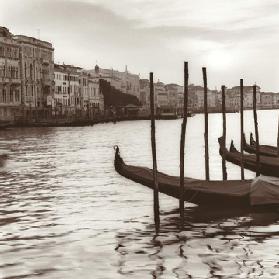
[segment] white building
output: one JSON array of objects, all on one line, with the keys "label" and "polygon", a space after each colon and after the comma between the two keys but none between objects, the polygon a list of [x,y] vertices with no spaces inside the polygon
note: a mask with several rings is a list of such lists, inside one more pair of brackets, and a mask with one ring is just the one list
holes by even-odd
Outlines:
[{"label": "white building", "polygon": [[54,81],[55,85],[53,94],[48,96],[48,105],[50,105],[54,108],[59,109],[63,112],[66,110],[70,110],[74,111],[76,108],[80,108],[80,104],[79,81],[79,76],[78,69],[82,69],[80,68],[69,65],[61,65],[55,64],[54,71]]},{"label": "white building", "polygon": [[100,91],[99,84],[99,78],[93,77],[86,71],[81,68],[70,65],[61,65],[55,64],[54,71],[54,83],[55,83],[53,95],[49,96],[48,105],[50,105],[57,110],[63,113],[66,111],[74,113],[78,111],[87,111],[89,108],[92,112],[95,111],[104,111],[104,100],[103,96]]}]

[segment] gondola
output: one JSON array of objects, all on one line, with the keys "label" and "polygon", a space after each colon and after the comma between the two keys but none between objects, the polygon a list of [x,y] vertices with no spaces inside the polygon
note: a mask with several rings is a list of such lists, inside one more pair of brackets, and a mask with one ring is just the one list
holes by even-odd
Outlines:
[{"label": "gondola", "polygon": [[[260,156],[259,172],[264,175],[268,176],[272,176],[279,177],[279,158],[272,157],[266,156]],[[220,155],[225,157],[226,161],[228,161],[237,165],[241,166],[241,154],[235,147],[232,140],[230,148],[228,151],[226,147],[222,145],[222,138],[219,138],[220,151]],[[243,156],[243,167],[254,172],[258,171],[257,170],[256,155],[248,154],[249,155],[245,154]]]},{"label": "gondola", "polygon": [[[265,145],[260,145],[259,147],[260,155],[274,157],[278,157],[278,151],[277,147],[273,146]],[[253,135],[251,132],[250,137],[250,143],[249,145],[246,141],[245,135],[243,136],[244,140],[244,151],[245,151],[251,154],[256,154],[256,143],[253,137]]]},{"label": "gondola", "polygon": [[[279,193],[277,194],[278,201],[274,202],[274,199],[271,203],[265,199],[259,201],[258,197],[262,194],[258,192],[262,190],[255,181],[251,180],[209,181],[184,177],[184,190],[185,188],[184,200],[197,205],[207,207],[213,207],[226,208],[230,207],[239,208],[251,208],[259,205],[272,206],[279,204]],[[119,174],[135,182],[139,183],[153,189],[153,170],[148,168],[130,165],[125,164],[120,155],[119,148],[115,146],[115,162],[114,160],[115,169]],[[158,184],[160,192],[178,199],[180,198],[180,178],[176,176],[170,176],[161,172],[158,172]]]}]

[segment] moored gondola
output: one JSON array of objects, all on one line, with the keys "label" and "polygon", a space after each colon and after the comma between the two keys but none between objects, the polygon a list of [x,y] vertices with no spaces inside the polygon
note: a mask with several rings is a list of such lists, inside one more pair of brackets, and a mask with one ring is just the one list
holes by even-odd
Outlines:
[{"label": "moored gondola", "polygon": [[[225,208],[229,207],[242,208],[250,208],[260,204],[268,207],[279,204],[279,195],[272,195],[278,197],[278,201],[269,201],[263,197],[263,201],[258,199],[262,194],[258,191],[263,191],[263,187],[258,187],[258,184],[251,180],[208,181],[184,177],[184,183],[185,191],[184,196],[184,200],[201,206],[210,207],[218,207]],[[114,161],[116,171],[121,175],[133,181],[141,184],[153,189],[153,170],[148,168],[130,165],[125,164],[119,153],[119,148],[116,146],[115,159],[115,163]],[[170,176],[161,172],[158,172],[158,183],[160,192],[176,198],[180,198],[180,178],[175,176]],[[257,200],[255,203],[255,196]]]},{"label": "moored gondola", "polygon": [[[264,156],[260,156],[259,168],[259,172],[264,175],[268,176],[272,176],[279,177],[279,158]],[[222,138],[219,138],[220,151],[220,155],[225,155],[225,160],[235,164],[241,166],[241,153],[234,147],[233,140],[231,143],[230,150],[229,150],[221,144],[222,142]],[[244,154],[243,157],[243,167],[256,173],[257,169],[256,155],[248,154],[248,155]]]},{"label": "moored gondola", "polygon": [[[259,147],[260,155],[272,157],[278,157],[278,151],[277,147],[268,145],[260,145]],[[251,132],[250,137],[250,141],[249,145],[246,141],[245,134],[244,137],[244,151],[245,151],[251,154],[256,154],[256,142],[253,137],[253,135]]]}]

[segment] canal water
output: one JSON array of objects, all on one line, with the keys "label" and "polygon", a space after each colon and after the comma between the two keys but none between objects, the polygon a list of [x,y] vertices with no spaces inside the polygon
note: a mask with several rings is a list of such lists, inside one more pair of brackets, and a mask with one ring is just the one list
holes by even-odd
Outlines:
[{"label": "canal water", "polygon": [[[154,234],[151,190],[122,177],[115,172],[113,164],[114,153],[113,146],[119,145],[122,156],[127,163],[152,167],[150,140],[150,123],[146,121],[128,121],[115,124],[109,123],[86,127],[58,128],[33,128],[11,129],[0,131],[0,153],[5,153],[9,155],[6,165],[0,168],[0,278],[59,278],[95,278],[99,279],[134,278],[278,278],[279,266],[279,216],[277,212],[263,213],[242,212],[236,208],[229,210],[203,211],[186,203],[185,231],[179,231],[178,201],[162,194],[160,195],[161,217],[161,229],[159,235]],[[175,175],[179,175],[179,145],[181,120],[156,121],[157,128],[158,166],[160,171]],[[186,140],[186,155],[185,175],[197,178],[204,178],[204,168],[203,115],[196,115],[188,120]],[[222,120],[220,114],[210,114],[209,122],[210,175],[212,179],[221,179],[221,160],[218,151],[217,138],[222,134]],[[258,111],[261,144],[276,145],[278,111]],[[239,114],[227,114],[227,146],[232,138],[239,147]],[[248,137],[249,132],[254,130],[252,112],[248,110],[245,114],[245,131]],[[240,168],[227,162],[229,179],[236,179],[240,177]],[[245,178],[253,178],[254,174],[246,170]]]}]

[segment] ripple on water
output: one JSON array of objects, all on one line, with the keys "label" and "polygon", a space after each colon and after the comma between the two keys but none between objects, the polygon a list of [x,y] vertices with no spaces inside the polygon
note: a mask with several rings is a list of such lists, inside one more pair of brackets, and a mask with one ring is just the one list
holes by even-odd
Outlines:
[{"label": "ripple on water", "polygon": [[[9,155],[7,162],[0,170],[0,278],[94,278],[180,278],[277,278],[279,265],[278,231],[279,225],[277,212],[245,212],[237,210],[205,210],[186,204],[184,230],[181,232],[177,200],[160,194],[161,208],[161,226],[159,235],[154,235],[151,191],[118,175],[114,170],[113,162],[114,152],[112,148],[117,143],[120,147],[122,156],[128,163],[152,167],[150,144],[150,123],[146,121],[112,123],[86,127],[58,128],[10,129],[0,132],[0,149]],[[180,120],[174,121],[157,121],[156,131],[159,169],[170,174],[179,175],[179,156]],[[198,115],[189,119],[187,128],[186,161],[185,173],[189,176],[200,178],[204,177],[203,147],[203,115]],[[221,179],[221,161],[218,152],[217,138],[221,133],[221,116],[213,113],[210,117],[210,162],[211,178]],[[260,135],[266,135],[260,140],[266,144],[276,144],[277,112],[267,111],[259,111]],[[227,123],[228,127],[228,139],[233,138],[239,144],[239,114],[229,114]],[[253,131],[252,112],[245,112],[245,132]],[[238,178],[240,174],[238,167],[228,164],[229,178]],[[253,177],[253,173],[246,171],[246,177]]]}]

